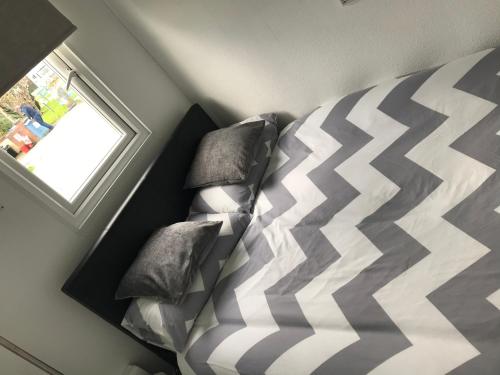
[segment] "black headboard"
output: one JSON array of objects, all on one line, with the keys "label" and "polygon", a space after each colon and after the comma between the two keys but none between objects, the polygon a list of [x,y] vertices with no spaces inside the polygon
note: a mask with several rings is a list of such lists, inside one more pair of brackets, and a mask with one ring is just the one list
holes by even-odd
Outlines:
[{"label": "black headboard", "polygon": [[[118,301],[114,300],[114,293],[121,279],[133,261],[141,247],[153,231],[162,226],[185,220],[194,192],[183,188],[183,184],[199,141],[207,132],[217,129],[216,125],[199,105],[195,104],[189,110],[174,132],[161,154],[150,167],[95,245],[88,253],[63,286],[62,291],[85,306],[110,323],[128,334],[120,325],[130,300]],[[174,353],[143,343],[149,348],[176,367],[176,358]]]}]

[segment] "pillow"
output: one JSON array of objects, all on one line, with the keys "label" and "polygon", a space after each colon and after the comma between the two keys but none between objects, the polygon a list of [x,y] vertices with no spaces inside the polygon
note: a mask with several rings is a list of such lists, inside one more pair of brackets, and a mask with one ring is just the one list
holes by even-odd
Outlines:
[{"label": "pillow", "polygon": [[243,183],[221,186],[206,187],[201,189],[196,193],[192,203],[190,211],[195,212],[221,213],[226,212],[240,212],[251,213],[253,208],[254,201],[270,158],[272,150],[278,137],[277,124],[277,118],[276,114],[265,114],[249,118],[232,126],[235,127],[248,122],[253,122],[257,120],[265,120],[265,125],[261,137],[258,142],[255,156],[247,180]]},{"label": "pillow", "polygon": [[154,297],[175,304],[182,302],[198,264],[202,263],[207,256],[213,245],[222,226],[222,221],[200,221],[196,222],[181,222],[160,229],[153,234],[143,247],[135,260],[121,281],[115,295],[115,299],[123,299],[133,297]]},{"label": "pillow", "polygon": [[231,127],[217,130],[207,133],[200,142],[185,184],[185,188],[194,188],[206,186],[223,185],[242,182],[246,180],[256,151],[256,144],[260,137],[264,126],[264,121],[257,121],[255,122],[247,123],[237,127]]},{"label": "pillow", "polygon": [[160,347],[181,352],[184,348],[195,320],[209,298],[216,283],[219,274],[226,260],[233,250],[250,221],[250,215],[245,214],[227,213],[225,214],[202,214],[192,215],[188,218],[193,221],[216,220],[222,220],[223,224],[216,241],[209,255],[199,268],[183,302],[178,305],[170,304],[149,298],[134,299],[129,306],[121,325],[139,338]]}]

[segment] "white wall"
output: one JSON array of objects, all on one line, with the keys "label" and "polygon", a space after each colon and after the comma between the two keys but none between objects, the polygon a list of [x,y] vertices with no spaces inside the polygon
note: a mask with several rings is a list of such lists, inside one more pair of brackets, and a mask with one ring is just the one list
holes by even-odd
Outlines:
[{"label": "white wall", "polygon": [[463,55],[500,44],[500,0],[355,0],[352,5],[341,7],[339,0],[174,0],[106,0],[127,26],[192,100],[201,102],[214,115],[225,122],[264,111],[283,111],[297,117],[330,99],[374,84],[388,78],[439,64]]},{"label": "white wall", "polygon": [[[127,336],[106,323],[60,291],[61,286],[89,248],[137,179],[157,153],[174,127],[188,108],[189,102],[148,54],[124,28],[100,0],[53,0],[51,1],[77,25],[78,30],[67,43],[95,72],[145,123],[154,132],[152,137],[111,191],[84,228],[79,231],[63,222],[42,204],[28,195],[5,176],[0,175],[0,205],[6,206],[0,212],[0,334],[67,375],[117,375],[122,373],[129,362],[141,363],[149,371],[168,370],[166,364]],[[0,374],[4,370],[0,362]],[[16,373],[23,371],[20,367]]]}]

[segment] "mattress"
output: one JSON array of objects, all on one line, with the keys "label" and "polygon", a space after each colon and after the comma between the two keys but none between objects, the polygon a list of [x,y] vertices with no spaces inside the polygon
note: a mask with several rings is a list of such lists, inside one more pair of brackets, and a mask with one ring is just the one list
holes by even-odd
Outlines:
[{"label": "mattress", "polygon": [[211,298],[196,321],[185,351],[177,355],[182,374],[449,374],[500,374],[500,368],[500,155],[500,49],[480,52],[435,69],[395,79],[335,101],[290,124],[280,136],[256,202],[253,219],[223,269]]}]

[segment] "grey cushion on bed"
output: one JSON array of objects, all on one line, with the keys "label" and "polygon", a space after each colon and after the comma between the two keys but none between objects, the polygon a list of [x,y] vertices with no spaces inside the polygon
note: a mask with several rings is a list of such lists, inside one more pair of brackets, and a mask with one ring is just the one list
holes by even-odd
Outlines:
[{"label": "grey cushion on bed", "polygon": [[256,151],[256,144],[260,137],[264,126],[264,121],[256,121],[258,122],[247,123],[237,127],[231,127],[217,130],[206,134],[200,143],[185,184],[185,188],[193,188],[207,186],[232,184],[245,181],[251,168],[253,159]]},{"label": "grey cushion on bed", "polygon": [[173,304],[181,303],[187,291],[198,265],[204,261],[216,240],[222,225],[222,221],[201,221],[197,222],[181,222],[160,229],[153,234],[143,247],[132,265],[123,278],[116,292],[115,299],[121,299],[135,297],[154,297]]},{"label": "grey cushion on bed", "polygon": [[252,213],[254,202],[265,173],[273,149],[278,137],[277,124],[277,114],[271,113],[254,116],[232,126],[236,127],[248,122],[253,122],[259,120],[265,121],[265,126],[260,138],[257,143],[255,156],[252,165],[251,169],[245,182],[241,183],[221,186],[211,186],[202,188],[197,191],[191,205],[190,212],[211,213],[234,212],[241,212]]},{"label": "grey cushion on bed", "polygon": [[201,214],[191,215],[188,220],[198,221],[215,220],[222,220],[223,224],[217,239],[206,260],[200,265],[184,299],[183,303],[176,305],[170,304],[149,298],[143,298],[135,299],[131,302],[122,322],[122,326],[138,337],[150,343],[166,349],[182,352],[188,339],[195,320],[211,296],[214,287],[225,262],[232,252],[250,221],[250,215],[233,213],[224,214]]}]

